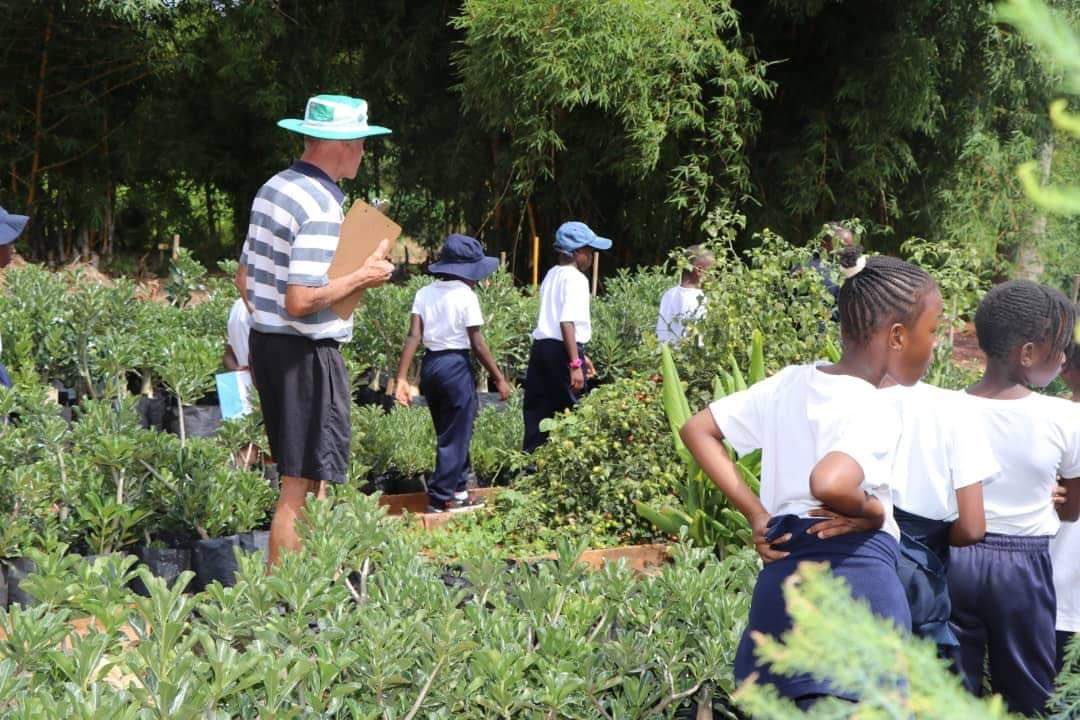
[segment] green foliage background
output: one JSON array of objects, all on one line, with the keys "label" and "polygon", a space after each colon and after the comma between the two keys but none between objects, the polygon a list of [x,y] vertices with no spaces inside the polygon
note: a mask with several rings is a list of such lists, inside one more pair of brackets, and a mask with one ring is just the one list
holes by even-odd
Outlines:
[{"label": "green foliage background", "polygon": [[[512,275],[527,277],[531,234],[546,238],[568,216],[586,220],[617,241],[603,270],[662,262],[670,249],[708,238],[702,221],[711,210],[739,210],[748,220],[735,239],[739,247],[758,245],[767,226],[799,245],[815,237],[823,221],[863,217],[867,244],[892,251],[911,235],[963,250],[974,248],[990,274],[1041,275],[1067,289],[1079,267],[1076,218],[1048,216],[1027,199],[1013,168],[1034,157],[1038,183],[1068,181],[1080,166],[1080,145],[1049,122],[1046,106],[1062,86],[1060,65],[1047,64],[1012,27],[996,22],[991,4],[980,0],[885,3],[854,0],[737,0],[649,1],[385,0],[259,3],[140,0],[0,2],[0,21],[10,39],[0,52],[0,118],[0,204],[35,218],[19,250],[58,261],[96,253],[127,270],[160,267],[159,246],[177,234],[205,260],[235,256],[255,189],[299,150],[299,143],[273,125],[278,118],[299,113],[308,95],[325,90],[354,93],[370,100],[373,119],[396,130],[390,139],[374,142],[359,177],[346,186],[352,197],[391,197],[393,214],[421,244],[435,247],[449,229],[480,234],[491,251],[507,251]],[[1054,0],[1055,17],[1067,22],[1080,16],[1078,0]]]}]

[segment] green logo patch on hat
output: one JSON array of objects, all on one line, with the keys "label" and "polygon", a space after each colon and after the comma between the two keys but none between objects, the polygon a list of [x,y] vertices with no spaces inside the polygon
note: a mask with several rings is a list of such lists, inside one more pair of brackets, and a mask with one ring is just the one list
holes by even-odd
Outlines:
[{"label": "green logo patch on hat", "polygon": [[335,114],[332,106],[315,102],[310,102],[308,106],[307,116],[306,120],[325,122],[333,122]]}]

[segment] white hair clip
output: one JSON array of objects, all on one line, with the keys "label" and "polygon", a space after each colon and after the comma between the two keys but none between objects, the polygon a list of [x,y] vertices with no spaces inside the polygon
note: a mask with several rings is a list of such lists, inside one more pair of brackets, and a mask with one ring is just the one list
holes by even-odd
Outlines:
[{"label": "white hair clip", "polygon": [[865,269],[867,262],[867,255],[860,255],[855,265],[849,268],[842,267],[841,270],[845,277],[850,279]]}]

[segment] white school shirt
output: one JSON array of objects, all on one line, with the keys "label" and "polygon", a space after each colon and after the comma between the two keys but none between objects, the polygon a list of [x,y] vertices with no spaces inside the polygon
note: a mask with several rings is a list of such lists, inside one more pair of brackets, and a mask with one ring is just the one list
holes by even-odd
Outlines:
[{"label": "white school shirt", "polygon": [[996,454],[1000,469],[983,490],[988,532],[1015,536],[1053,536],[1058,532],[1060,522],[1051,501],[1052,490],[1058,477],[1071,478],[1080,477],[1080,406],[1063,399],[1032,393],[1025,397],[1013,400],[992,399],[968,395],[965,414],[968,422],[980,424]]},{"label": "white school shirt", "polygon": [[459,280],[437,280],[417,291],[411,312],[421,318],[423,325],[423,344],[429,351],[456,350],[468,350],[471,346],[467,331],[469,327],[483,326],[483,317],[478,299],[474,291],[465,283]]},{"label": "white school shirt", "polygon": [[882,502],[887,515],[882,529],[899,540],[899,530],[893,517],[890,480],[902,427],[895,410],[884,394],[868,382],[851,376],[826,374],[815,365],[791,366],[746,390],[713,402],[708,406],[721,432],[740,455],[761,448],[760,500],[770,515],[790,514],[810,518],[809,511],[822,505],[811,495],[809,479],[812,468],[829,452],[843,452],[859,463],[865,475],[863,489],[872,493]]},{"label": "white school shirt", "polygon": [[920,382],[910,387],[897,385],[881,390],[893,403],[904,425],[894,469],[894,506],[927,519],[951,521],[958,517],[956,490],[978,483],[989,483],[1000,469],[993,449],[981,425],[969,422],[964,412],[969,395]]},{"label": "white school shirt", "polygon": [[227,322],[227,342],[232,349],[237,362],[240,367],[249,367],[249,335],[251,327],[251,316],[243,299],[237,299],[231,307]]},{"label": "white school shirt", "polygon": [[590,291],[588,278],[572,264],[555,266],[549,270],[540,286],[540,311],[537,325],[532,335],[537,340],[562,340],[561,322],[573,322],[575,327],[575,341],[581,344],[587,344],[591,339]]},{"label": "white school shirt", "polygon": [[685,330],[684,323],[703,318],[705,314],[704,293],[700,288],[685,288],[681,286],[676,286],[665,292],[661,299],[656,331],[657,338],[662,343],[677,343],[682,337]]}]

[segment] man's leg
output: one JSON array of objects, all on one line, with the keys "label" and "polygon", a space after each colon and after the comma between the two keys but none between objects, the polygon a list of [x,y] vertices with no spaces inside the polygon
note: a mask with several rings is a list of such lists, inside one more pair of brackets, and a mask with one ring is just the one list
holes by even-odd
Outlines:
[{"label": "man's leg", "polygon": [[281,479],[281,489],[270,528],[269,549],[269,563],[271,567],[277,565],[283,551],[295,552],[300,550],[301,543],[296,531],[295,524],[305,505],[308,493],[314,493],[317,499],[326,499],[326,482],[314,481],[284,475]]}]

